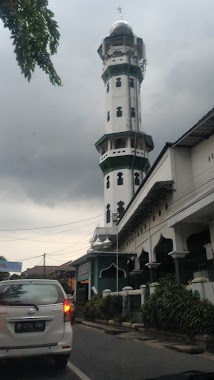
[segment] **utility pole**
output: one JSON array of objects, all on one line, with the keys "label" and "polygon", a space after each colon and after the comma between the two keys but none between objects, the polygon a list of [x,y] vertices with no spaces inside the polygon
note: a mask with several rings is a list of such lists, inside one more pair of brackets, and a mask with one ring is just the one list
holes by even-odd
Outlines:
[{"label": "utility pole", "polygon": [[46,258],[46,254],[45,253],[43,254],[44,260],[43,264],[44,274],[44,278],[46,278],[46,261],[45,263]]}]

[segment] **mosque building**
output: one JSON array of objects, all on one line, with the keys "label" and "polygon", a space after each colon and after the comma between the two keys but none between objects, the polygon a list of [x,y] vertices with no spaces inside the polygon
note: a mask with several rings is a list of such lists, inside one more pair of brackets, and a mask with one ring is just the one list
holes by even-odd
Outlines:
[{"label": "mosque building", "polygon": [[76,290],[77,300],[81,306],[95,293],[100,292],[107,288],[118,292],[125,286],[130,285],[134,288],[156,281],[167,273],[174,273],[181,282],[185,283],[199,273],[206,275],[210,280],[214,280],[214,124],[214,108],[210,111],[190,129],[174,143],[166,143],[153,165],[149,164],[149,152],[153,150],[154,146],[152,137],[144,132],[140,91],[144,79],[147,60],[144,41],[133,33],[132,27],[122,19],[112,25],[109,36],[104,39],[98,49],[98,53],[102,61],[102,77],[105,87],[105,124],[104,135],[94,144],[100,156],[99,165],[103,176],[104,188],[104,227],[97,227],[94,232],[90,247],[86,254],[71,264],[76,267]]}]

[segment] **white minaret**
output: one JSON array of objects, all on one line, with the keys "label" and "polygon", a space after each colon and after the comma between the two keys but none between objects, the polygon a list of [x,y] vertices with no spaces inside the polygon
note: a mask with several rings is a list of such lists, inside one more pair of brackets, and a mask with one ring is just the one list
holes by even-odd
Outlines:
[{"label": "white minaret", "polygon": [[140,89],[144,76],[146,62],[145,51],[145,46],[142,39],[134,35],[131,27],[126,21],[120,20],[113,24],[110,31],[110,36],[105,38],[98,50],[98,52],[103,62],[103,69],[102,78],[105,84],[106,102],[106,117],[105,134],[97,141],[95,145],[100,154],[100,167],[104,176],[104,197],[105,219],[105,226],[110,227],[113,225],[112,214],[118,212],[120,217],[140,185],[150,167],[148,159],[148,152],[154,148],[152,137],[141,132],[141,112]]}]

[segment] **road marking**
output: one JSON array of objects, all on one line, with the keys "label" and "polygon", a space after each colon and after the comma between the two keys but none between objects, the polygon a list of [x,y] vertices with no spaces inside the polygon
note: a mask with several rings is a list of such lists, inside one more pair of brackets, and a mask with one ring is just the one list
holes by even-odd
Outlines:
[{"label": "road marking", "polygon": [[82,380],[92,380],[88,377],[79,369],[73,364],[69,361],[67,364],[68,367]]}]

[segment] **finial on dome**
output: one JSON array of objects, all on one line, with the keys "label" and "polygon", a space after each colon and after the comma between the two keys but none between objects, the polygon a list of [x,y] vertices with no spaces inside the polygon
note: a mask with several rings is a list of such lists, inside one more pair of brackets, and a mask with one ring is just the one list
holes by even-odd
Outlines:
[{"label": "finial on dome", "polygon": [[117,8],[118,11],[120,15],[121,19],[122,20],[123,20],[122,11],[122,7],[119,5]]}]

